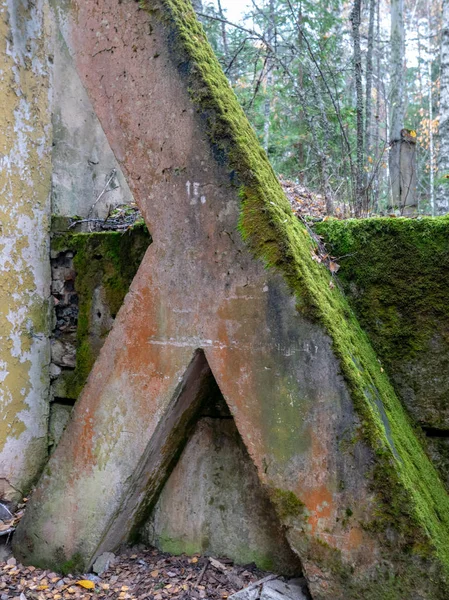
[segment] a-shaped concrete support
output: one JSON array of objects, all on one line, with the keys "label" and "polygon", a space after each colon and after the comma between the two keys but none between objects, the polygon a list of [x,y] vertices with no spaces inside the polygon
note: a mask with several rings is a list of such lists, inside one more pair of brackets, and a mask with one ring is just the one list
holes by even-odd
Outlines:
[{"label": "a-shaped concrete support", "polygon": [[302,561],[314,598],[443,598],[447,551],[449,503],[441,483],[424,453],[370,347],[337,287],[330,287],[327,271],[311,259],[312,241],[293,215],[274,175],[220,69],[189,4],[179,0],[149,3],[146,12],[133,0],[72,1],[73,14],[63,16],[62,27],[79,72],[154,238],[60,443],[44,472],[17,533],[14,550],[25,562],[70,570],[87,568],[99,554],[125,541],[154,501],[187,434],[204,389],[205,358],[232,413],[241,436],[287,532],[287,540]]}]

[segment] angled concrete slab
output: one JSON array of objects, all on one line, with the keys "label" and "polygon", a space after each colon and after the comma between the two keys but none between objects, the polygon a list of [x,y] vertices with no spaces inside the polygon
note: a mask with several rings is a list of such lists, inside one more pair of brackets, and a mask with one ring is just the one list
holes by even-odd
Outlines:
[{"label": "angled concrete slab", "polygon": [[99,0],[94,4],[74,0],[62,26],[81,78],[154,238],[58,447],[43,474],[14,540],[17,555],[25,562],[69,571],[89,567],[96,557],[125,541],[154,502],[183,444],[203,389],[205,363],[210,366],[262,483],[274,505],[291,548],[299,555],[314,598],[444,598],[448,556],[449,502],[367,340],[337,287],[329,287],[329,274],[311,259],[312,241],[290,209],[273,172],[220,69],[188,2],[176,0],[145,4],[147,11],[132,0]]}]

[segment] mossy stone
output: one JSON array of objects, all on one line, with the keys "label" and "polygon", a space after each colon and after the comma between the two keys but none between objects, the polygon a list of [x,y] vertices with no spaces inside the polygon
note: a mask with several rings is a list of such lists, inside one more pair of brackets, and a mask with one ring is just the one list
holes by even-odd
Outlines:
[{"label": "mossy stone", "polygon": [[126,232],[70,233],[53,236],[51,247],[54,252],[70,250],[74,252],[74,267],[76,272],[75,289],[78,295],[79,312],[78,316],[76,366],[74,372],[64,374],[64,386],[67,397],[76,399],[84,386],[99,352],[99,344],[92,334],[92,301],[95,288],[102,287],[110,315],[115,318],[123,302],[125,296],[141,262],[144,254],[151,241],[151,237],[146,227],[138,226]]}]

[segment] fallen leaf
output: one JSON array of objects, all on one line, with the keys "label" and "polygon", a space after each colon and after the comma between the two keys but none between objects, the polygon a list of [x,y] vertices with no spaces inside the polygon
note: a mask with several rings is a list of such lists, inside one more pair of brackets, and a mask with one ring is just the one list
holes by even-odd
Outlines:
[{"label": "fallen leaf", "polygon": [[86,589],[93,589],[95,588],[95,584],[93,581],[87,580],[80,580],[76,582],[77,585]]}]

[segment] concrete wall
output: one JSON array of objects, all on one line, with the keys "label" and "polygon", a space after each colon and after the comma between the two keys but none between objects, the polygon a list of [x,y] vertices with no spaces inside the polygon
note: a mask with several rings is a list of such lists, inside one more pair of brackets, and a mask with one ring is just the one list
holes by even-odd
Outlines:
[{"label": "concrete wall", "polygon": [[58,233],[51,237],[52,294],[54,301],[54,326],[51,339],[52,357],[50,368],[51,387],[50,394],[50,446],[54,448],[70,415],[71,410],[82,388],[112,326],[114,320],[151,240],[146,228],[137,227],[127,232],[105,232],[88,234]]},{"label": "concrete wall", "polygon": [[387,371],[404,406],[426,436],[432,458],[443,476],[447,489],[449,485],[449,273],[448,267],[449,245],[449,218],[441,217],[437,219],[425,218],[417,220],[392,218],[323,222],[315,225],[316,232],[323,236],[330,253],[339,257],[340,269],[338,275],[347,297],[355,311],[362,326],[368,335],[383,367]]},{"label": "concrete wall", "polygon": [[[121,204],[131,204],[133,200],[131,192],[112,151],[79,77],[62,36],[57,27],[55,35],[53,91],[54,103],[52,114],[53,138],[52,212],[56,215],[106,218],[109,210]],[[55,15],[63,17],[64,12],[61,6],[55,6]]]},{"label": "concrete wall", "polygon": [[0,96],[2,103],[0,114],[0,432],[0,499],[8,501],[17,499],[33,482],[47,454],[47,439],[49,340],[49,303],[50,289],[49,234],[51,169],[51,147],[49,49],[48,42],[50,38],[48,13],[45,1],[7,0],[0,5]]},{"label": "concrete wall", "polygon": [[[55,14],[47,0],[7,0],[0,7],[0,95],[2,102],[0,113],[0,455],[0,501],[14,501],[28,490],[45,463],[48,454],[50,333],[52,326],[50,308],[55,300],[50,295],[50,214],[103,218],[118,204],[132,204],[133,198],[80,80],[56,23]],[[56,3],[56,14],[65,9],[60,3]]]}]

